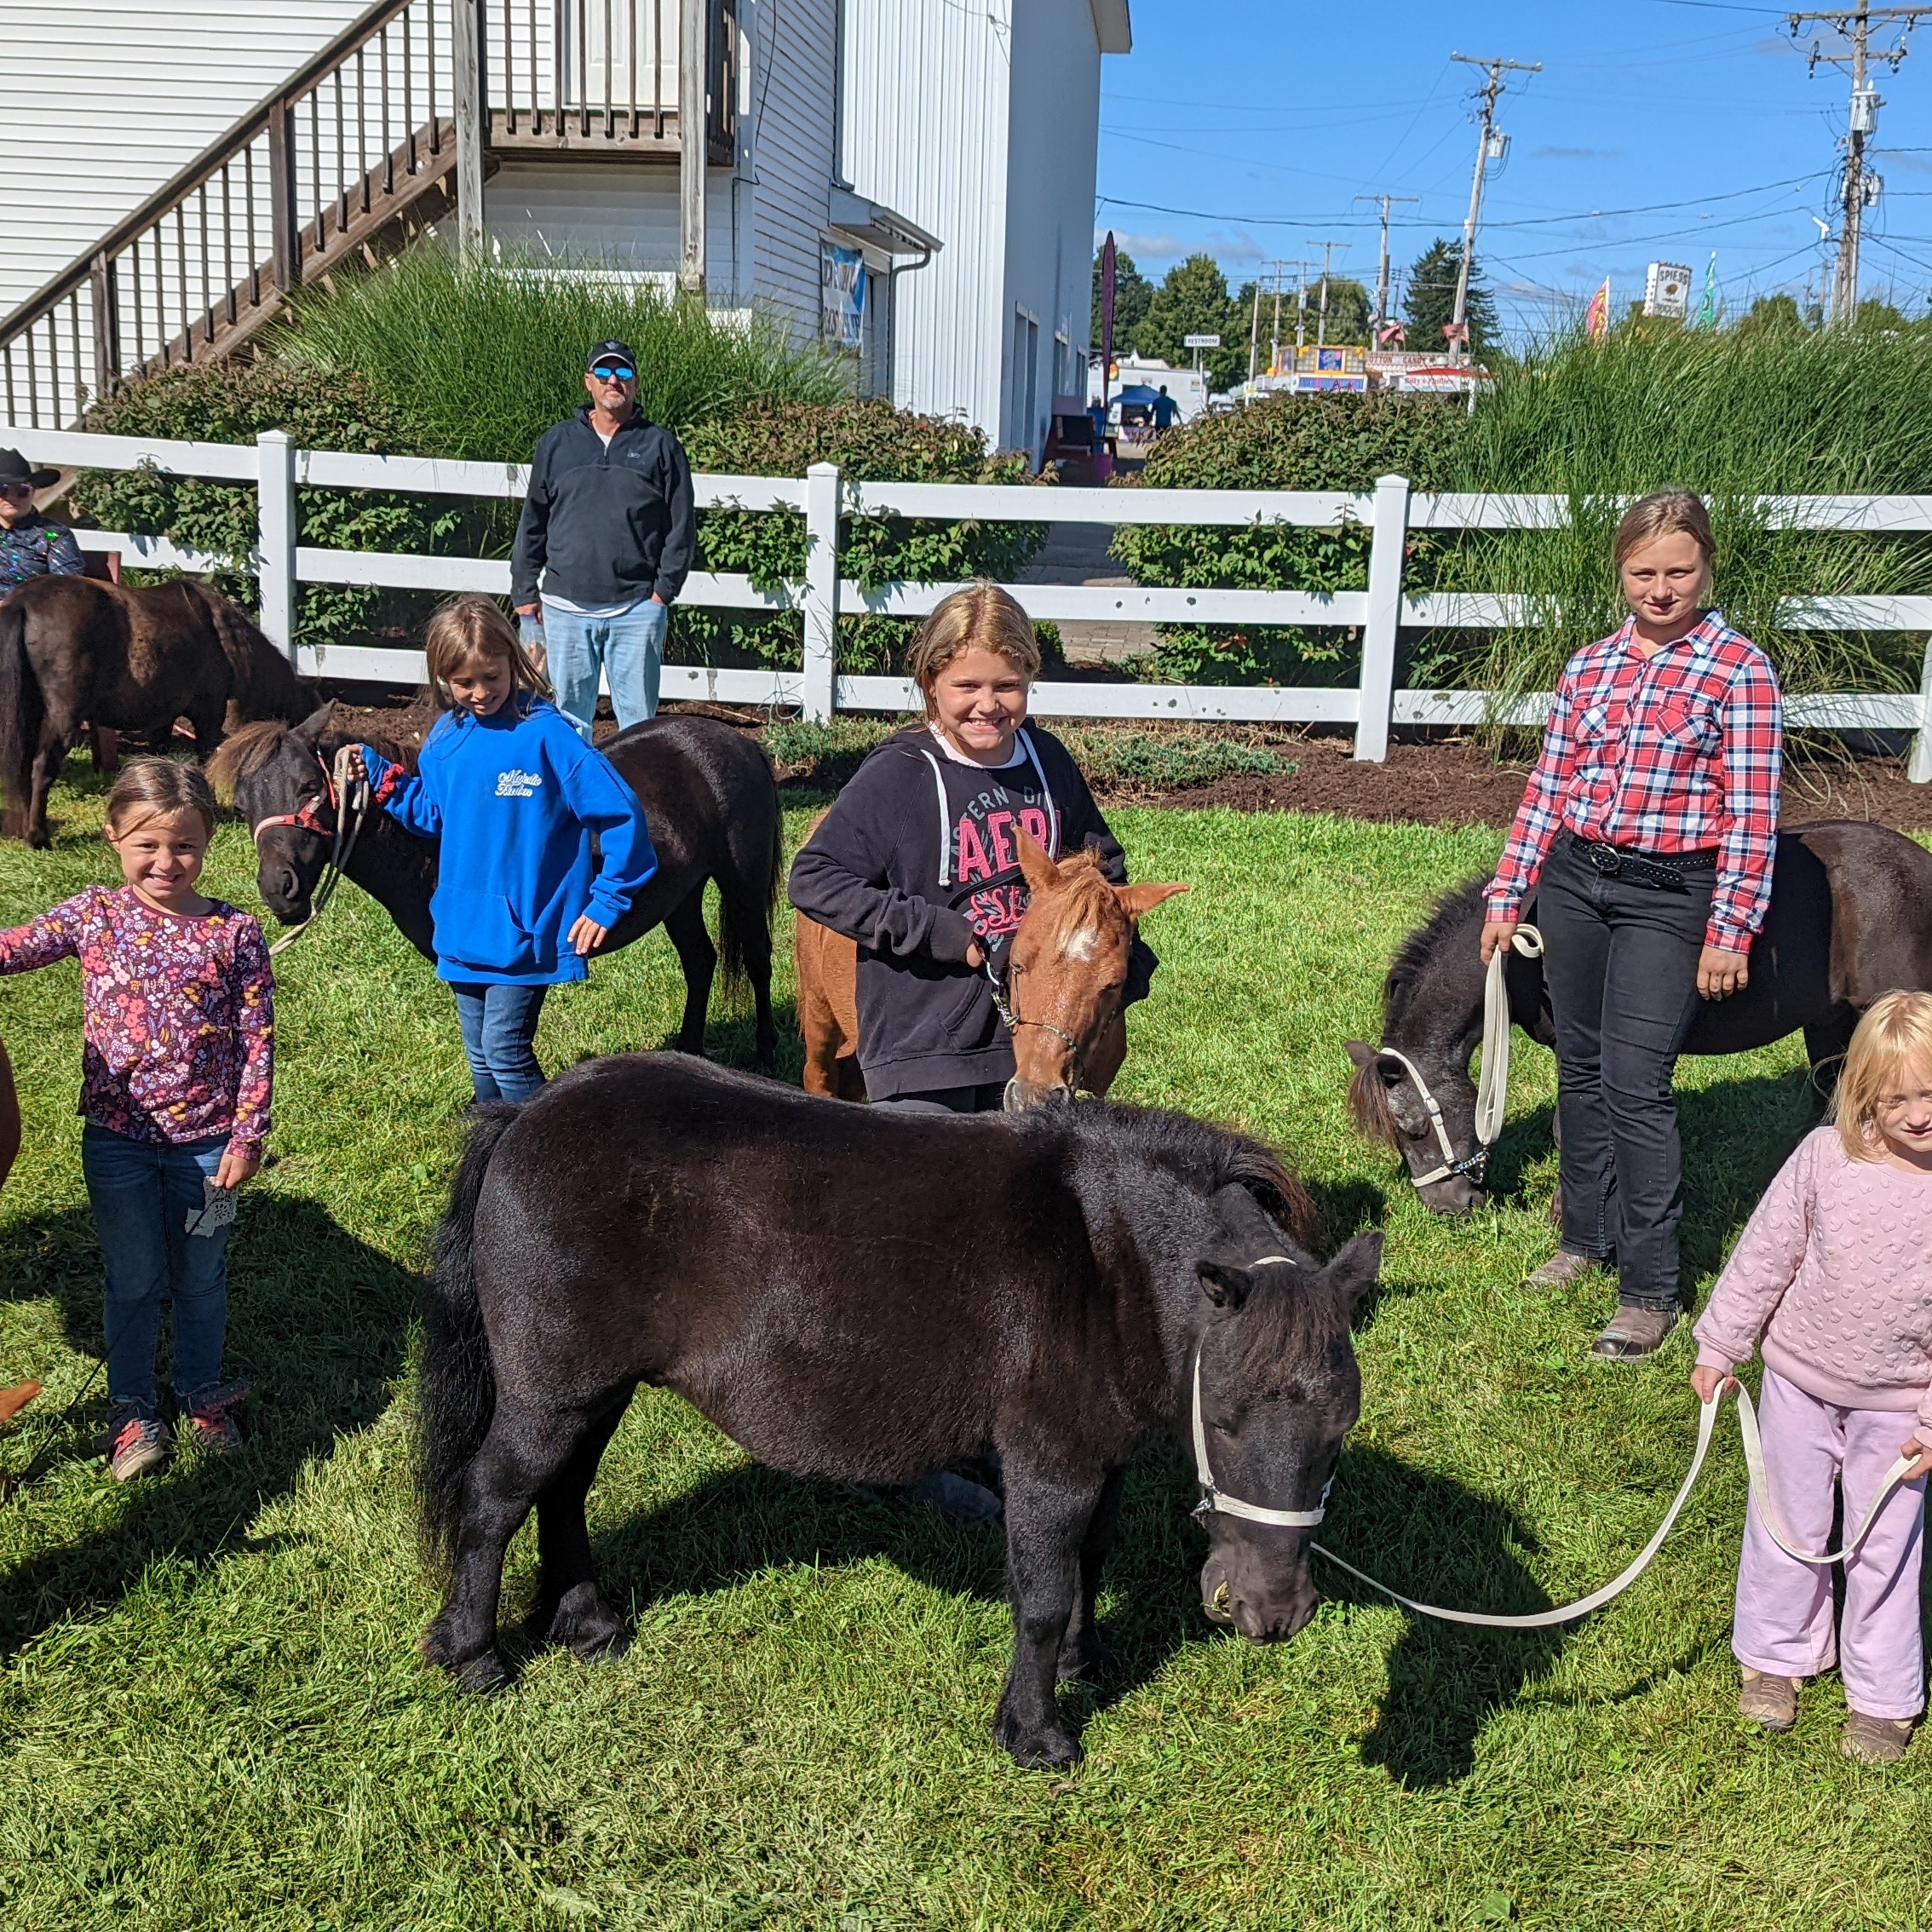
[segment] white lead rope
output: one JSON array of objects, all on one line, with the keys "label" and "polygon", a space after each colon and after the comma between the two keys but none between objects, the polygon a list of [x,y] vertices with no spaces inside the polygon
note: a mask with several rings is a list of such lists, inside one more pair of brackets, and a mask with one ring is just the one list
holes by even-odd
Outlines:
[{"label": "white lead rope", "polygon": [[[1612,1581],[1578,1601],[1540,1612],[1519,1615],[1493,1615],[1456,1610],[1423,1603],[1406,1596],[1315,1543],[1309,1547],[1351,1576],[1412,1612],[1437,1620],[1486,1628],[1528,1630],[1558,1625],[1576,1620],[1608,1603],[1634,1583],[1655,1557],[1676,1522],[1697,1481],[1712,1439],[1722,1394],[1701,1406],[1698,1438],[1690,1469],[1659,1527],[1634,1561]],[[1767,1532],[1786,1555],[1804,1564],[1822,1568],[1856,1555],[1886,1504],[1917,1458],[1901,1455],[1889,1469],[1854,1536],[1840,1550],[1816,1555],[1797,1547],[1784,1528],[1771,1502],[1757,1416],[1747,1390],[1734,1383],[1738,1401],[1738,1417],[1752,1496]]]},{"label": "white lead rope", "polygon": [[[1511,1020],[1505,974],[1505,949],[1499,946],[1491,957],[1486,976],[1482,1060],[1475,1122],[1479,1143],[1485,1147],[1492,1145],[1501,1132],[1506,1109],[1511,1044]],[[1532,925],[1519,925],[1509,945],[1523,957],[1535,959],[1542,957],[1545,948],[1540,931]]]}]

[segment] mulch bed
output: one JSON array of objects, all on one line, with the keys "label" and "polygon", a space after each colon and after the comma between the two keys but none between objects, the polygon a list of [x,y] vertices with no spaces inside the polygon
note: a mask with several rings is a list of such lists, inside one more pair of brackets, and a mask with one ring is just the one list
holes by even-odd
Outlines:
[{"label": "mulch bed", "polygon": [[[1488,748],[1466,739],[1395,743],[1382,765],[1354,761],[1348,738],[1241,728],[1244,739],[1267,743],[1297,765],[1291,773],[1232,775],[1202,785],[1175,790],[1096,786],[1101,803],[1200,809],[1316,813],[1377,823],[1508,826],[1519,803],[1529,768],[1525,761],[1498,761]],[[1784,822],[1790,825],[1828,818],[1872,819],[1905,831],[1932,830],[1932,786],[1909,783],[1900,758],[1854,756],[1799,744],[1788,756],[1784,791]],[[434,720],[421,699],[398,692],[386,703],[336,703],[340,722],[413,747]],[[721,705],[679,705],[755,732],[767,722],[762,712]],[[781,783],[819,792],[832,773],[780,770]],[[607,716],[598,722],[600,742],[616,732]]]}]

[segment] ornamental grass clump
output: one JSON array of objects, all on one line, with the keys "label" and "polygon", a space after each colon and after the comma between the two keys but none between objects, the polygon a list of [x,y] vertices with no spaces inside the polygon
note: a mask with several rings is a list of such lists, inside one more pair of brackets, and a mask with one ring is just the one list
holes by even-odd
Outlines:
[{"label": "ornamental grass clump", "polygon": [[796,343],[780,323],[757,312],[713,310],[602,265],[582,261],[466,260],[438,247],[412,249],[378,268],[296,298],[290,321],[273,336],[269,353],[289,365],[350,372],[418,426],[418,453],[488,462],[526,463],[541,433],[584,401],[583,375],[588,350],[607,338],[626,341],[638,355],[639,404],[648,417],[684,435],[704,423],[752,404],[781,400],[831,404],[849,391],[849,376],[819,347]]},{"label": "ornamental grass clump", "polygon": [[1787,692],[1899,691],[1917,687],[1924,640],[1895,633],[1801,630],[1791,623],[1791,599],[1932,593],[1932,538],[1772,528],[1761,496],[1910,493],[1924,489],[1932,433],[1932,331],[1908,330],[1690,331],[1631,326],[1601,342],[1567,336],[1499,375],[1455,456],[1452,488],[1557,494],[1569,501],[1568,526],[1544,531],[1472,532],[1455,543],[1443,580],[1456,589],[1516,593],[1528,601],[1528,628],[1439,638],[1458,658],[1458,682],[1511,693],[1551,689],[1568,655],[1615,627],[1624,614],[1610,558],[1610,533],[1627,499],[1670,484],[1697,489],[1711,503],[1716,540],[1716,592],[1728,619],[1768,649]]}]

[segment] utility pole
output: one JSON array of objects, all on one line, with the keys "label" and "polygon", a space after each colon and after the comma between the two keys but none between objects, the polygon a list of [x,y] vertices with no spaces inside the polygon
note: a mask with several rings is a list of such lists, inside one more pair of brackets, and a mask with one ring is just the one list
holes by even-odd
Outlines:
[{"label": "utility pole", "polygon": [[1331,261],[1333,250],[1338,247],[1346,249],[1353,244],[1347,242],[1334,242],[1325,240],[1319,244],[1324,250],[1319,302],[1317,347],[1325,346],[1325,329],[1329,304],[1329,289]]},{"label": "utility pole", "polygon": [[[1866,145],[1876,131],[1877,111],[1883,104],[1869,79],[1871,62],[1888,63],[1895,73],[1906,56],[1905,38],[1923,17],[1932,17],[1932,5],[1873,7],[1861,0],[1854,9],[1791,14],[1786,23],[1794,39],[1807,25],[1828,27],[1849,44],[1847,53],[1828,54],[1814,41],[1807,68],[1812,73],[1821,62],[1848,71],[1851,81],[1850,111],[1840,198],[1843,219],[1827,317],[1832,325],[1850,325],[1859,304],[1860,259],[1863,210],[1876,203],[1882,187],[1881,178],[1866,166]],[[1873,26],[1898,28],[1896,45],[1874,50],[1869,44]]]},{"label": "utility pole", "polygon": [[1380,210],[1380,241],[1375,320],[1372,334],[1377,347],[1381,334],[1387,325],[1390,289],[1389,210],[1394,203],[1419,203],[1422,198],[1385,194],[1358,194],[1352,198],[1356,201],[1367,200],[1378,203]]},{"label": "utility pole", "polygon": [[[1541,72],[1543,64],[1466,56],[1458,52],[1451,55],[1452,61],[1487,68],[1489,78],[1479,94],[1482,102],[1480,135],[1455,296],[1452,324],[1460,330],[1466,323],[1467,298],[1480,207],[1487,164],[1492,159],[1502,159],[1509,138],[1494,129],[1495,104],[1507,85],[1502,76],[1507,72]],[[1458,339],[1452,346],[1458,358],[1468,355],[1467,340]]]},{"label": "utility pole", "polygon": [[1298,282],[1296,341],[1297,362],[1306,345],[1307,288],[1307,270],[1310,264],[1304,262],[1297,262]]},{"label": "utility pole", "polygon": [[1248,376],[1248,380],[1251,388],[1255,381],[1257,372],[1259,319],[1261,305],[1261,279],[1257,273],[1255,285]]}]

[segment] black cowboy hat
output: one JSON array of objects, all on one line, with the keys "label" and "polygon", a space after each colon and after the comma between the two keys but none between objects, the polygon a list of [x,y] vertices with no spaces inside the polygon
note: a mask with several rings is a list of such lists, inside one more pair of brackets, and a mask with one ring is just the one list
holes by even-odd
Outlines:
[{"label": "black cowboy hat", "polygon": [[49,487],[59,480],[59,470],[32,467],[17,450],[0,448],[0,483],[27,482],[37,491]]}]

